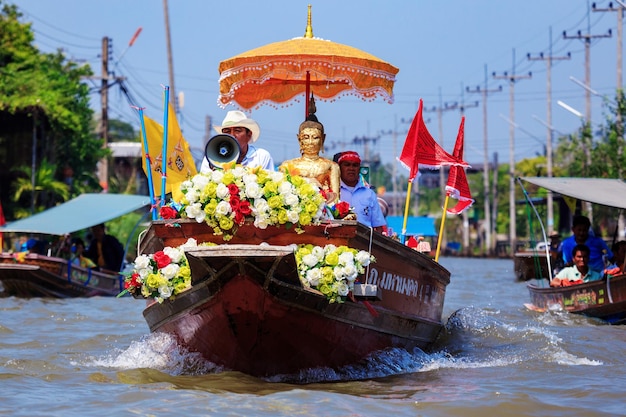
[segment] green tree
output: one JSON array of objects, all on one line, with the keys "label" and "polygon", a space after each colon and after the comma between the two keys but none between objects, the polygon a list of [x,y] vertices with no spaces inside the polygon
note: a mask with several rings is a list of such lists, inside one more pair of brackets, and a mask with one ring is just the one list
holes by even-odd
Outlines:
[{"label": "green tree", "polygon": [[[81,81],[92,73],[90,67],[67,60],[61,51],[54,53],[41,53],[33,44],[34,37],[31,24],[20,22],[22,15],[14,5],[10,5],[0,0],[0,164],[8,168],[0,171],[0,184],[13,184],[21,174],[15,167],[32,165],[33,159],[38,167],[45,159],[56,169],[52,176],[55,180],[70,183],[70,197],[86,191],[99,189],[94,173],[97,161],[108,153],[89,127],[94,112],[89,107],[89,87]],[[10,188],[0,185],[0,198],[4,201],[15,201],[10,196]],[[62,200],[61,195],[53,195],[44,203],[47,208]],[[7,217],[11,219],[17,205],[6,206]]]},{"label": "green tree", "polygon": [[[14,199],[16,203],[22,203],[15,213],[15,218],[22,218],[33,214],[32,208],[36,212],[42,211],[46,208],[49,201],[66,201],[69,197],[69,188],[67,184],[61,181],[55,180],[53,175],[56,170],[56,166],[43,159],[39,168],[35,173],[35,180],[33,189],[32,172],[32,167],[28,166],[21,166],[16,169],[24,176],[19,176],[16,180],[14,186],[15,190]],[[30,207],[26,210],[24,207]]]}]

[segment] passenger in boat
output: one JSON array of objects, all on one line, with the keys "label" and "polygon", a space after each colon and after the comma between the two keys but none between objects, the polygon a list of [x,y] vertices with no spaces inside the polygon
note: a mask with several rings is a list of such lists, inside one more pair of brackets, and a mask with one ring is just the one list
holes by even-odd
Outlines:
[{"label": "passenger in boat", "polygon": [[573,265],[572,251],[577,244],[584,244],[590,249],[589,267],[598,272],[602,272],[606,266],[606,260],[612,260],[614,255],[604,240],[589,233],[591,224],[589,218],[581,215],[576,215],[573,220],[572,229],[573,234],[562,242],[562,247],[563,259],[565,266],[569,266]]},{"label": "passenger in boat", "polygon": [[590,248],[583,244],[579,244],[574,247],[571,254],[574,264],[573,266],[565,267],[554,277],[550,283],[550,286],[554,287],[569,286],[602,279],[602,273],[592,269],[589,264],[590,254]]},{"label": "passenger in boat", "polygon": [[612,250],[614,254],[614,262],[606,268],[604,272],[611,275],[617,275],[622,274],[625,268],[626,250],[626,241],[618,241],[612,245]]},{"label": "passenger in boat", "polygon": [[378,201],[377,194],[360,178],[360,171],[361,159],[358,153],[353,151],[347,151],[342,153],[338,158],[341,176],[340,193],[340,200],[348,203],[353,207],[357,217],[357,221],[366,225],[374,228],[374,230],[382,233],[386,225],[386,221]]},{"label": "passenger in boat", "polygon": [[121,270],[124,256],[124,250],[122,245],[116,237],[105,233],[105,224],[99,224],[91,228],[93,238],[85,254],[90,259],[95,263],[100,270],[105,269],[111,271],[118,272]]},{"label": "passenger in boat", "polygon": [[317,119],[314,114],[310,114],[304,122],[300,124],[299,131],[297,136],[300,147],[301,157],[285,161],[279,166],[279,171],[303,177],[318,186],[324,193],[329,204],[338,201],[340,192],[340,169],[338,164],[333,161],[320,156],[320,152],[323,152],[323,147],[325,139],[324,127]]},{"label": "passenger in boat", "polygon": [[90,259],[84,255],[85,246],[84,241],[80,238],[77,237],[72,239],[71,252],[71,263],[85,268],[95,268],[96,264]]},{"label": "passenger in boat", "polygon": [[562,269],[564,265],[563,262],[562,246],[561,235],[555,231],[549,234],[549,238],[550,240],[549,249],[551,260],[551,265],[553,269],[554,273],[556,273]]},{"label": "passenger in boat", "polygon": [[[223,120],[221,126],[214,126],[215,132],[231,135],[236,139],[240,147],[241,153],[236,163],[246,166],[253,167],[259,167],[271,171],[275,170],[274,162],[270,154],[267,150],[253,146],[260,136],[260,127],[256,121],[247,117],[242,111],[229,111]],[[201,167],[200,172],[206,172],[212,169],[205,155]]]}]

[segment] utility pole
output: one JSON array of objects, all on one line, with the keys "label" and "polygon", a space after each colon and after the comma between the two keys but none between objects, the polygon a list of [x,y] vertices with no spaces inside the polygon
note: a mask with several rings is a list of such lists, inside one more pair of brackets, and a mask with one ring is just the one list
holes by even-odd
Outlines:
[{"label": "utility pole", "polygon": [[165,21],[166,41],[167,51],[168,67],[170,87],[170,101],[174,107],[175,112],[178,114],[178,108],[176,96],[175,92],[174,77],[173,62],[171,42],[170,27],[169,21],[168,0],[163,0],[164,15]]},{"label": "utility pole", "polygon": [[[528,60],[533,61],[542,60],[546,62],[546,68],[547,90],[546,94],[547,100],[547,138],[546,143],[547,173],[547,177],[553,177],[553,156],[552,145],[554,137],[554,130],[552,126],[552,89],[551,74],[552,62],[556,60],[567,60],[571,59],[571,53],[568,52],[566,56],[552,56],[552,29],[550,26],[549,33],[549,46],[550,50],[547,56],[542,53],[537,57],[532,57],[529,52],[527,55]],[[553,195],[552,191],[548,190],[547,197],[547,218],[548,234],[554,233],[554,218]]]},{"label": "utility pole", "polygon": [[[515,127],[511,124],[509,128],[510,139],[509,162],[509,240],[511,256],[513,256],[517,248],[516,225],[516,212],[515,189]],[[514,88],[516,80],[524,79],[528,79],[532,77],[531,71],[526,75],[515,75],[515,49],[513,49],[512,58],[513,56],[511,75],[506,72],[501,75],[493,74],[494,79],[505,79],[509,81],[509,98],[510,104],[509,108],[510,112],[509,117],[514,123]]]},{"label": "utility pole", "polygon": [[[584,40],[585,52],[585,83],[588,87],[591,85],[590,64],[590,57],[591,39],[612,37],[610,28],[607,34],[601,35],[590,35],[590,14],[588,11],[587,16],[587,34],[582,34],[580,30],[578,30],[576,35],[572,36],[568,36],[565,30],[563,33],[563,39],[577,39]],[[591,163],[591,138],[586,139],[587,130],[591,136],[591,92],[586,89],[586,99],[585,122],[583,131],[581,132],[586,156],[586,164],[588,170]],[[593,211],[591,203],[586,202],[586,206],[590,220],[593,222]]]},{"label": "utility pole", "polygon": [[484,156],[484,172],[483,181],[485,198],[484,205],[485,217],[484,219],[485,223],[484,227],[485,231],[485,242],[486,254],[492,255],[493,249],[491,238],[490,204],[489,197],[490,193],[489,188],[489,165],[488,142],[487,103],[487,97],[489,93],[502,91],[502,87],[500,86],[496,89],[488,89],[488,75],[487,66],[485,63],[485,84],[483,89],[479,86],[473,89],[466,88],[466,91],[472,93],[481,93],[483,101],[483,134]]},{"label": "utility pole", "polygon": [[[461,214],[462,218],[463,226],[462,242],[463,252],[465,256],[470,255],[469,248],[469,221],[468,210],[466,210]],[[458,107],[460,114],[461,119],[465,116],[465,111],[467,108],[478,107],[478,100],[471,104],[464,104],[464,94],[465,90],[461,84],[461,103]]]},{"label": "utility pole", "polygon": [[[108,127],[109,123],[108,112],[108,93],[109,89],[120,81],[124,80],[126,77],[117,77],[109,73],[109,65],[112,48],[112,40],[107,37],[102,37],[101,68],[101,77],[88,77],[92,79],[101,79],[100,93],[101,97],[101,116],[99,126],[99,136],[102,141],[102,148],[108,149]],[[97,163],[97,175],[99,183],[104,192],[108,192],[108,161],[106,156]],[[109,83],[109,80],[113,80],[113,83]]]},{"label": "utility pole", "polygon": [[[442,101],[441,88],[439,88],[439,106],[434,106],[429,109],[424,109],[424,112],[436,112],[438,119],[439,139],[439,143],[441,147],[445,149],[444,146],[444,140],[443,129],[442,116],[445,111],[455,110],[458,108],[458,104],[456,102],[450,103],[443,103]],[[439,171],[440,175],[440,187],[441,191],[442,205],[445,198],[445,187],[446,183],[445,178],[445,168],[441,167]]]}]

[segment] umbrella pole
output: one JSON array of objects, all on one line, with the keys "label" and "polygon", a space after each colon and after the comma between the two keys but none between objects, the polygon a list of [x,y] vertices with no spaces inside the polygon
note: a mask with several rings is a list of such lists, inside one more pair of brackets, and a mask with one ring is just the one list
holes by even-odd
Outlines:
[{"label": "umbrella pole", "polygon": [[310,88],[310,72],[306,70],[306,87],[305,108],[305,120],[306,120],[309,114],[309,108]]}]

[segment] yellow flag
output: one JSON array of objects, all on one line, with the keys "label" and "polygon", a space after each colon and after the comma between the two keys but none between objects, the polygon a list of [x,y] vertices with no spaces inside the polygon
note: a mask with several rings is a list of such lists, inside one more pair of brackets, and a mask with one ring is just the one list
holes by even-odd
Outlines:
[{"label": "yellow flag", "polygon": [[[176,201],[180,201],[182,197],[179,186],[181,182],[197,174],[197,170],[188,143],[184,138],[178,124],[173,106],[168,103],[169,108],[168,117],[168,127],[167,152],[164,159],[163,152],[163,126],[145,116],[145,121],[146,137],[148,145],[148,153],[150,156],[155,195],[157,196],[161,194],[162,171],[163,160],[165,159],[166,163],[166,189],[165,193],[172,193],[172,198]],[[143,149],[143,165],[144,171],[147,175],[146,149]]]},{"label": "yellow flag", "polygon": [[569,197],[567,196],[563,196],[563,198],[569,208],[572,214],[573,212],[574,214],[576,207],[576,198]]}]

